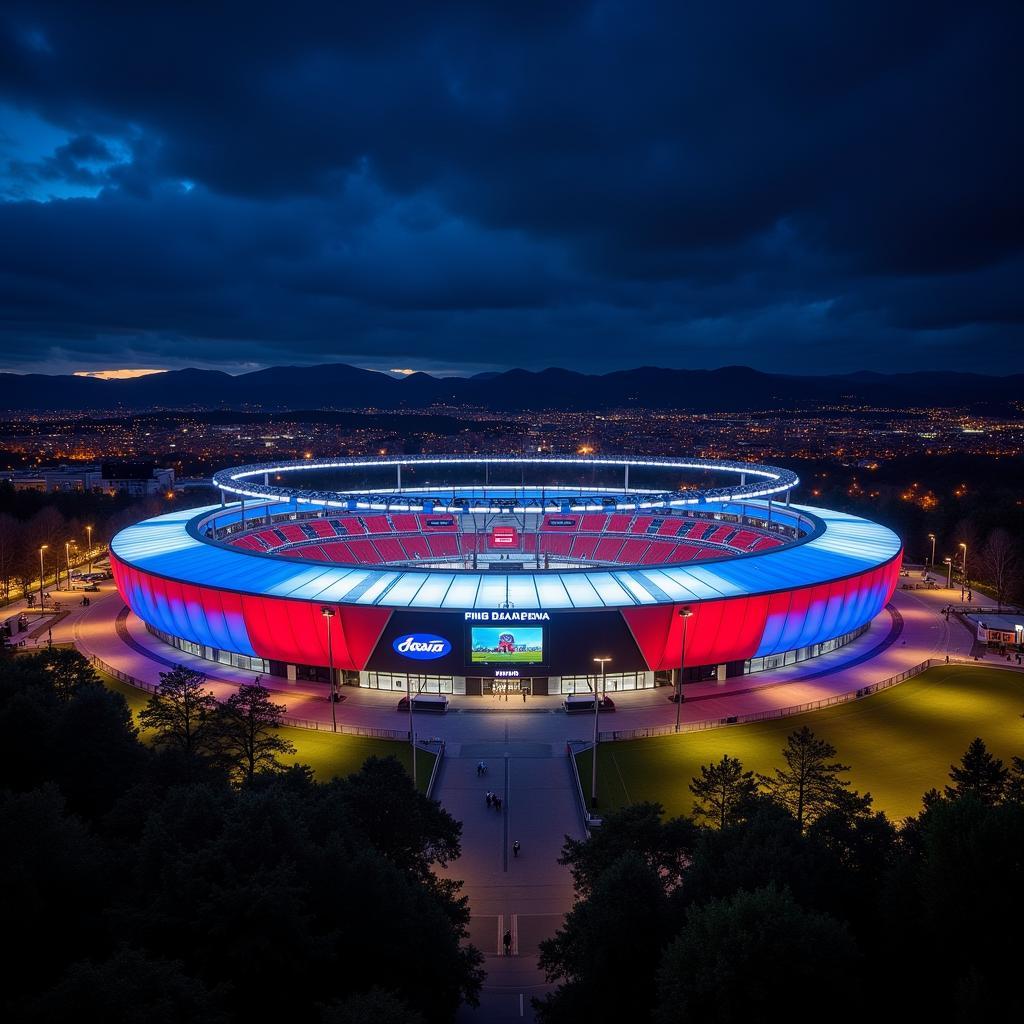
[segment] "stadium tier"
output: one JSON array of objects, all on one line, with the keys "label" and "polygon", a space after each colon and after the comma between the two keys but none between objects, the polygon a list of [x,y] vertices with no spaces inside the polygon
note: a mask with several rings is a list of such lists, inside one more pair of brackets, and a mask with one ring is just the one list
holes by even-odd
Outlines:
[{"label": "stadium tier", "polygon": [[[887,604],[898,577],[902,545],[890,530],[855,516],[766,498],[734,497],[735,488],[670,493],[619,487],[490,487],[453,485],[428,495],[396,483],[392,489],[293,490],[160,516],[122,531],[111,544],[114,575],[126,603],[161,639],[195,655],[294,679],[325,679],[328,664],[358,685],[397,688],[414,672],[420,688],[467,694],[495,692],[510,679],[534,693],[571,692],[590,685],[594,656],[612,657],[613,689],[669,683],[681,669],[685,680],[733,676],[815,656],[857,637]],[[725,471],[741,474],[741,488],[755,468],[727,462]]]}]

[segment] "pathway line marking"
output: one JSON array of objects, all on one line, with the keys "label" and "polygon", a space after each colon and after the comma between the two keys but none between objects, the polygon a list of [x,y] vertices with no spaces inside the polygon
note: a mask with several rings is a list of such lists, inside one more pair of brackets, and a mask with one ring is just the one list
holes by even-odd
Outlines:
[{"label": "pathway line marking", "polygon": [[626,798],[627,805],[632,803],[632,802],[618,762],[614,752],[612,752],[612,760],[615,767]]}]

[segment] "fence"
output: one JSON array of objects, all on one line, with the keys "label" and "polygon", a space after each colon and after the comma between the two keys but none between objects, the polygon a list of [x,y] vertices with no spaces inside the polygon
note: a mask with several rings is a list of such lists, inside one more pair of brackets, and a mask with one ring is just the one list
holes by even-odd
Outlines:
[{"label": "fence", "polygon": [[[445,740],[438,741],[426,741],[439,743],[431,773],[426,790],[426,796],[431,799],[440,768],[445,752]],[[418,742],[415,747],[413,756],[416,757],[416,751],[420,748]]]},{"label": "fence", "polygon": [[[289,726],[314,731],[336,732],[342,734],[367,738],[374,738],[405,742],[409,741],[408,731],[342,724],[338,724],[336,731],[331,724],[295,717],[286,713],[282,718],[284,723]],[[96,668],[122,682],[133,687],[149,693],[153,693],[158,689],[156,685],[137,678],[113,667],[95,655],[88,655],[90,663]]]},{"label": "fence", "polygon": [[[898,674],[856,690],[797,705],[742,715],[682,723],[678,731],[682,733],[696,732],[736,725],[778,719],[853,701],[899,684],[922,673],[930,668],[948,664],[974,664],[972,659],[959,658],[948,661],[944,659],[928,659]],[[677,730],[672,726],[652,726],[626,730],[615,730],[599,733],[599,741],[604,742],[645,738],[675,734]]]}]

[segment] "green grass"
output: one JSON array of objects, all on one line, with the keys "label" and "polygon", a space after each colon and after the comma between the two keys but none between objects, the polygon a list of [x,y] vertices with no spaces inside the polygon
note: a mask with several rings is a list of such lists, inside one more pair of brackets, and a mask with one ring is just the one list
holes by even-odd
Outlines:
[{"label": "green grass", "polygon": [[[411,746],[407,743],[288,727],[280,729],[280,734],[294,744],[297,753],[281,759],[285,763],[300,763],[309,765],[320,782],[336,777],[343,777],[359,771],[365,761],[372,756],[396,756],[410,774],[412,770]],[[135,719],[148,700],[147,693],[100,672],[99,676],[106,686],[124,697]],[[420,790],[425,792],[436,757],[432,752],[417,749],[417,783]],[[148,735],[143,731],[140,737],[145,741]]]},{"label": "green grass", "polygon": [[[719,760],[724,753],[740,759],[746,768],[767,774],[782,761],[780,752],[789,733],[805,724],[837,748],[839,760],[852,767],[849,775],[856,790],[872,792],[876,807],[896,819],[918,812],[924,791],[947,783],[950,764],[959,760],[971,740],[978,735],[1005,762],[1013,755],[1024,756],[1024,674],[978,667],[941,666],[890,689],[861,700],[801,715],[766,722],[656,738],[602,744],[598,758],[598,797],[603,811],[646,800],[659,801],[671,815],[689,813],[693,802],[687,786],[702,764]],[[588,750],[576,758],[585,791],[589,791],[591,758]]]}]

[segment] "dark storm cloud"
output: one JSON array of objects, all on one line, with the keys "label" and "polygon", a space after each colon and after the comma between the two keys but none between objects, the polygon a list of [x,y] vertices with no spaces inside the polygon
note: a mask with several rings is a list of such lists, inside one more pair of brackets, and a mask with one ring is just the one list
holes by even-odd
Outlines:
[{"label": "dark storm cloud", "polygon": [[11,130],[4,146],[10,203],[0,204],[0,328],[7,365],[126,363],[258,363],[339,358],[383,366],[718,364],[734,362],[810,371],[938,365],[1000,370],[1022,341],[1022,218],[1017,4],[671,4],[621,3],[289,5],[286,13],[256,5],[89,5],[8,3],[0,23],[0,101],[65,135],[44,155],[20,156]]}]

